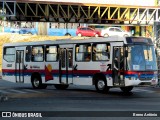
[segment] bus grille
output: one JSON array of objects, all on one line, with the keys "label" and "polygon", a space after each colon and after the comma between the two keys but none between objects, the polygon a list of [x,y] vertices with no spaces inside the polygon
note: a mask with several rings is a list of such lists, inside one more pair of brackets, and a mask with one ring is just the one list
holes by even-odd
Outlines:
[{"label": "bus grille", "polygon": [[147,86],[149,85],[150,87],[151,83],[149,82],[143,82],[138,85]]},{"label": "bus grille", "polygon": [[149,78],[145,77],[147,78],[139,78],[139,80],[144,81],[149,81],[153,79],[149,77],[147,77]]}]

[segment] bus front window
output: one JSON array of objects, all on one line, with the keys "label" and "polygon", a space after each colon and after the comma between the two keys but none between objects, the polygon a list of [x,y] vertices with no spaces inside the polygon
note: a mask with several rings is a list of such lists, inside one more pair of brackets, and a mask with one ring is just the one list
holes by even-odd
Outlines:
[{"label": "bus front window", "polygon": [[129,52],[128,56],[127,61],[128,59],[128,69],[131,70],[139,71],[152,70],[157,70],[156,59],[155,51],[154,50],[154,46],[140,45],[132,45],[134,46],[129,46],[128,49],[128,54]]}]

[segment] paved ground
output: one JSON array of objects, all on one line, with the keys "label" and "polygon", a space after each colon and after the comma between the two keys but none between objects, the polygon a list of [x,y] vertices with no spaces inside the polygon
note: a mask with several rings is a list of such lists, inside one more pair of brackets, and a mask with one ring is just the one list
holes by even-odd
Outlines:
[{"label": "paved ground", "polygon": [[[3,95],[7,95],[8,100],[0,102],[0,111],[8,111],[17,112],[15,111],[23,112],[28,111],[32,112],[37,111],[43,112],[48,111],[47,114],[51,113],[52,118],[44,118],[50,120],[55,119],[62,120],[75,120],[73,119],[82,120],[86,120],[90,119],[95,120],[118,120],[132,120],[132,118],[135,120],[137,117],[122,117],[126,115],[129,115],[128,111],[132,112],[139,111],[153,111],[158,112],[158,115],[160,115],[159,110],[160,112],[160,88],[148,87],[143,87],[141,88],[137,87],[133,89],[133,91],[128,94],[124,94],[121,90],[117,88],[113,89],[112,88],[108,94],[101,94],[96,92],[94,86],[88,87],[90,86],[71,86],[66,90],[57,90],[52,86],[47,87],[47,89],[37,90],[32,88],[30,84],[17,84],[4,81],[0,79],[0,91]],[[159,120],[155,117],[151,117],[146,118],[141,116],[138,120]],[[111,115],[111,117],[103,118],[108,115]],[[95,117],[96,113],[98,116],[103,115],[100,117]],[[110,114],[106,112],[110,112],[114,112]],[[83,118],[82,115],[87,115]],[[53,117],[54,115],[60,117]],[[85,110],[87,112],[84,114]],[[69,115],[69,117],[65,116]],[[78,113],[74,112],[77,111]],[[123,112],[124,110],[125,114]],[[37,118],[40,119],[42,118]]]}]

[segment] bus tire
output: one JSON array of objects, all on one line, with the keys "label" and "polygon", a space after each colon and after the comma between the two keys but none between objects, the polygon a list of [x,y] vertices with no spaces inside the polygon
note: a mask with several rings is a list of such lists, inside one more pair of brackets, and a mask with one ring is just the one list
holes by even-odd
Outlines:
[{"label": "bus tire", "polygon": [[130,92],[133,88],[133,86],[129,86],[127,87],[120,87],[121,90],[126,93]]},{"label": "bus tire", "polygon": [[95,87],[97,91],[97,92],[102,93],[107,93],[109,90],[109,86],[108,88],[106,80],[101,78],[97,78],[95,82]]},{"label": "bus tire", "polygon": [[35,89],[44,89],[48,86],[47,85],[43,84],[42,83],[41,77],[38,75],[34,75],[31,79],[32,87]]},{"label": "bus tire", "polygon": [[69,86],[70,85],[59,84],[55,84],[54,87],[59,90],[64,90],[68,88]]},{"label": "bus tire", "polygon": [[26,33],[29,35],[34,35],[30,32]]},{"label": "bus tire", "polygon": [[71,34],[70,33],[66,33],[65,36],[71,36]]}]

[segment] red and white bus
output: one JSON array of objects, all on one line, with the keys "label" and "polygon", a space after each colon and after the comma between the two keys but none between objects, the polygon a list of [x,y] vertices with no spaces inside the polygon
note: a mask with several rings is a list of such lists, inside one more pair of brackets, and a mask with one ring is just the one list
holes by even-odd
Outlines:
[{"label": "red and white bus", "polygon": [[65,40],[47,41],[15,43],[8,43],[4,44],[3,49],[3,54],[2,75],[3,79],[13,82],[20,83],[32,83],[33,88],[45,88],[49,85],[54,85],[58,89],[66,89],[70,84],[79,85],[95,85],[97,92],[107,92],[110,88],[115,87],[120,87],[121,91],[128,92],[132,90],[134,86],[146,86],[156,85],[158,81],[157,76],[157,69],[156,56],[153,44],[151,38],[139,37],[124,37],[112,36],[114,37],[102,38],[92,38],[81,40],[70,40],[72,39]]}]

